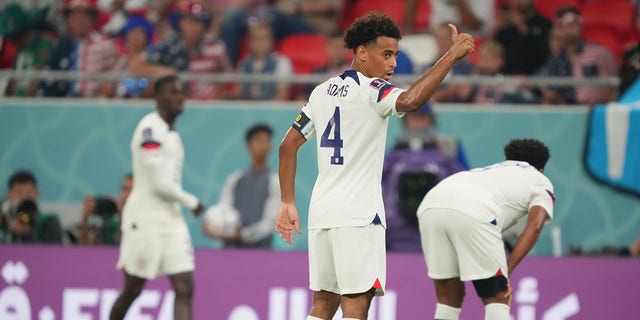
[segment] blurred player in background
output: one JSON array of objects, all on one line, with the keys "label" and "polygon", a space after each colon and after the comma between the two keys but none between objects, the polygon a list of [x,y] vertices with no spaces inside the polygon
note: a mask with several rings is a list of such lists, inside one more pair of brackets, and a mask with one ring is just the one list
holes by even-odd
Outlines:
[{"label": "blurred player in background", "polygon": [[427,102],[456,61],[468,55],[474,48],[472,36],[458,33],[452,24],[453,46],[433,68],[407,90],[397,88],[388,82],[394,74],[401,30],[387,15],[370,14],[356,20],[345,33],[345,44],[355,53],[352,69],[317,86],[281,143],[279,172],[282,198],[275,229],[287,243],[293,242],[294,230],[301,234],[299,217],[295,202],[295,174],[298,148],[318,131],[317,152],[319,174],[312,195],[309,213],[309,257],[310,289],[314,291],[313,306],[307,319],[331,319],[341,304],[344,319],[366,319],[373,296],[383,294],[386,277],[385,242],[385,218],[381,186],[381,177],[389,116],[398,116],[407,111],[416,111]]},{"label": "blurred player in background", "polygon": [[192,319],[192,308],[194,257],[189,231],[181,212],[180,205],[187,207],[197,216],[203,211],[203,204],[193,195],[184,191],[181,186],[184,152],[180,136],[174,126],[176,118],[182,113],[184,106],[184,86],[176,76],[166,76],[157,80],[154,87],[154,93],[157,110],[147,115],[141,120],[134,133],[131,143],[133,166],[134,187],[124,207],[122,221],[122,237],[117,267],[124,271],[124,286],[111,311],[110,320],[123,319],[129,307],[141,292],[146,281],[160,275],[168,275],[175,293],[174,319]]},{"label": "blurred player in background", "polygon": [[[506,161],[489,166],[455,174],[445,179],[429,191],[417,211],[422,237],[422,243],[429,274],[434,281],[437,299],[435,319],[458,320],[465,292],[464,281],[473,281],[476,292],[485,304],[485,320],[509,320],[511,293],[508,277],[535,244],[544,225],[552,219],[555,198],[552,184],[542,172],[549,158],[549,150],[542,142],[532,139],[517,139],[509,142],[504,149]],[[517,241],[507,261],[501,233],[527,214],[527,224]]]}]

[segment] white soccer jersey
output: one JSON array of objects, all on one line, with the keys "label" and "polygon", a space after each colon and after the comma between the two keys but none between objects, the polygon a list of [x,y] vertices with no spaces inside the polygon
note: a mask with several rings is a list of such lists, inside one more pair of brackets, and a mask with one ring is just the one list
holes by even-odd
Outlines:
[{"label": "white soccer jersey", "polygon": [[377,214],[385,225],[381,186],[381,178],[389,116],[398,115],[395,106],[399,94],[404,91],[379,78],[369,78],[353,70],[348,70],[341,75],[332,78],[317,86],[313,91],[307,103],[293,125],[307,140],[318,132],[317,142],[318,176],[313,190],[310,204],[308,225],[310,229],[352,226],[363,226],[371,223]]},{"label": "white soccer jersey", "polygon": [[515,161],[505,161],[490,166],[457,173],[444,179],[427,193],[418,209],[418,215],[431,208],[447,208],[459,211],[475,218],[480,221],[492,223],[498,226],[501,230],[505,230],[514,224],[534,206],[542,206],[549,215],[548,221],[552,220],[555,197],[552,182],[534,167],[525,162]]},{"label": "white soccer jersey", "polygon": [[192,210],[198,205],[198,200],[195,196],[184,191],[181,186],[184,152],[182,142],[178,132],[170,128],[156,111],[145,116],[140,122],[135,130],[131,143],[134,182],[133,189],[124,207],[121,227],[124,232],[138,230],[142,232],[161,233],[170,233],[189,232],[181,212],[180,204]]}]

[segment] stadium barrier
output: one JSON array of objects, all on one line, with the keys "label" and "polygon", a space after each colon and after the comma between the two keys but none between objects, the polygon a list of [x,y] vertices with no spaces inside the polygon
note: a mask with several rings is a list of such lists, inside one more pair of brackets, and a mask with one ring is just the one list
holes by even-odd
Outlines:
[{"label": "stadium barrier", "polygon": [[[34,246],[0,246],[0,319],[77,320],[105,320],[122,284],[122,274],[114,268],[117,257],[116,248],[79,247],[73,248]],[[196,249],[194,320],[304,320],[311,303],[312,292],[308,290],[308,266],[306,252],[233,251]],[[512,278],[513,300],[511,310],[512,320],[613,319],[637,319],[640,314],[640,305],[636,302],[640,294],[640,279],[636,276],[640,267],[640,259],[604,258],[555,258],[531,257],[524,260]],[[433,285],[427,277],[425,264],[421,254],[388,254],[388,273],[385,297],[375,298],[369,314],[369,320],[392,320],[427,319],[433,315],[436,301]],[[174,296],[166,277],[149,282],[130,310],[126,319],[132,320],[171,319]],[[484,308],[469,284],[461,318],[465,320],[482,320]]]},{"label": "stadium barrier", "polygon": [[[475,107],[470,108],[457,105],[436,105],[439,132],[459,137],[472,167],[483,166],[503,159],[502,148],[509,139],[517,137],[536,137],[549,145],[552,155],[545,172],[554,184],[557,197],[553,223],[545,228],[531,255],[550,255],[554,252],[551,231],[555,226],[561,230],[561,251],[566,254],[571,244],[577,244],[588,250],[601,248],[605,245],[630,245],[637,238],[640,227],[640,208],[637,197],[602,185],[588,175],[583,164],[589,110],[586,106],[546,108],[531,106]],[[154,109],[151,101],[64,99],[16,99],[0,99],[0,179],[6,179],[17,168],[29,168],[37,175],[41,203],[59,214],[67,227],[79,223],[81,203],[85,195],[115,193],[124,174],[131,170],[129,143],[134,129],[141,117]],[[274,128],[274,144],[278,143],[299,111],[300,103],[228,101],[197,102],[189,101],[185,113],[176,123],[186,149],[184,180],[185,189],[195,193],[207,206],[217,202],[224,179],[233,171],[245,168],[249,162],[244,141],[244,131],[255,122],[265,122]],[[316,174],[315,142],[300,148],[298,167],[297,194],[302,226],[306,228],[306,212]],[[216,247],[220,244],[202,235],[198,220],[186,214],[195,247]],[[274,248],[281,250],[306,249],[306,232],[290,246],[274,236]],[[392,118],[389,126],[387,145],[389,149],[401,131],[401,120]],[[277,151],[269,156],[269,167],[277,169]],[[63,208],[67,204],[74,209]]]},{"label": "stadium barrier", "polygon": [[[617,77],[588,77],[582,78],[547,76],[506,76],[501,74],[494,76],[484,76],[474,75],[470,76],[458,75],[450,75],[444,79],[443,84],[500,85],[516,88],[522,86],[542,86],[551,87],[574,86],[593,86],[618,87],[621,80]],[[209,83],[275,83],[317,84],[323,82],[333,74],[295,74],[285,77],[280,77],[269,74],[253,74],[231,73],[207,74],[183,72],[178,74],[181,79],[187,81],[201,81]],[[22,80],[71,81],[93,80],[100,81],[120,81],[132,76],[127,72],[107,72],[101,73],[68,71],[30,70],[0,70],[0,92],[3,92],[9,80],[14,79]],[[421,75],[395,75],[393,81],[396,85],[405,86],[415,82]]]}]

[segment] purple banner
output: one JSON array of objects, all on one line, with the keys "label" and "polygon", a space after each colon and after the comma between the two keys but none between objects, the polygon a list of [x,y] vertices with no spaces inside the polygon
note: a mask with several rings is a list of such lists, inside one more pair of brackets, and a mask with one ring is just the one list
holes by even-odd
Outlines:
[{"label": "purple banner", "polygon": [[[108,313],[122,283],[122,273],[114,268],[117,256],[117,248],[0,246],[0,319],[71,320],[108,319]],[[312,293],[308,290],[307,252],[237,251],[211,250],[196,250],[194,319],[233,320],[304,320],[310,306]],[[640,319],[640,292],[640,259],[592,258],[557,258],[531,257],[524,260],[511,281],[514,295],[511,311],[513,320],[609,319]],[[434,315],[435,299],[433,285],[427,276],[422,254],[388,254],[387,295],[373,300],[369,320],[428,319]],[[131,320],[171,319],[174,296],[166,276],[149,282],[130,310],[126,318]],[[471,285],[467,285],[467,294],[461,318],[465,320],[483,319],[484,310]]]}]

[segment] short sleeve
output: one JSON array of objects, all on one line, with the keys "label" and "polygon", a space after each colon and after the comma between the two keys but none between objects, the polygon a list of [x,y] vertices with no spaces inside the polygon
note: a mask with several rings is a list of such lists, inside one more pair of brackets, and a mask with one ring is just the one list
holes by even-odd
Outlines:
[{"label": "short sleeve", "polygon": [[406,90],[399,88],[384,80],[379,78],[374,78],[365,89],[370,103],[369,104],[374,110],[378,114],[383,117],[396,116],[403,116],[405,113],[399,113],[396,108],[396,100],[401,93]]},{"label": "short sleeve", "polygon": [[550,222],[553,218],[553,212],[555,201],[555,195],[553,186],[549,179],[543,175],[540,175],[534,186],[532,197],[529,206],[529,210],[535,206],[540,206],[544,208],[547,212],[549,216],[546,222]]}]

